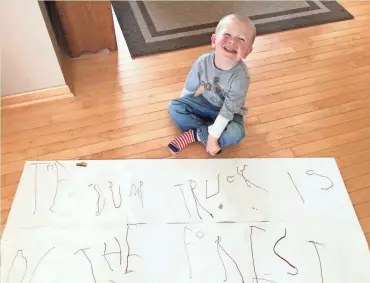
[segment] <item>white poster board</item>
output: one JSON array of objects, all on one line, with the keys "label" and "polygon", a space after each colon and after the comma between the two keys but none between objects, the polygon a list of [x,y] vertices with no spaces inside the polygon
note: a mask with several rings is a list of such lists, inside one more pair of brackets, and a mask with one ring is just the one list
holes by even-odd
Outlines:
[{"label": "white poster board", "polygon": [[214,282],[339,283],[370,283],[370,252],[334,159],[316,159],[224,159],[202,160],[126,160],[86,161],[87,167],[76,166],[77,161],[39,161],[26,163],[2,239],[1,248],[1,283],[93,283],[148,282],[153,283]]}]

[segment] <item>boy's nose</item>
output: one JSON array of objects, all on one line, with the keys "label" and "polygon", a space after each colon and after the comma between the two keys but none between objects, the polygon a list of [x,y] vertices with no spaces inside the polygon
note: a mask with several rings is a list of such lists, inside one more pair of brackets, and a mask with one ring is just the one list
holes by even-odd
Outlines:
[{"label": "boy's nose", "polygon": [[230,37],[229,42],[234,48],[236,44],[236,39],[234,37]]}]

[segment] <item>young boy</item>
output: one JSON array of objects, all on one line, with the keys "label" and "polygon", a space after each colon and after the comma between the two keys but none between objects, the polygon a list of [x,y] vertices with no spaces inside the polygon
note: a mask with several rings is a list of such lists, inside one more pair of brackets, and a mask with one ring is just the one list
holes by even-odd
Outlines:
[{"label": "young boy", "polygon": [[[212,45],[215,51],[200,56],[193,65],[188,76],[180,98],[170,101],[168,112],[171,117],[183,133],[170,142],[168,146],[173,154],[177,153],[189,144],[198,141],[206,146],[206,151],[212,155],[219,153],[223,147],[233,144],[238,144],[245,135],[243,116],[246,112],[244,105],[250,81],[248,70],[243,60],[252,51],[252,47],[256,34],[256,29],[250,19],[232,14],[221,19],[211,39]],[[202,84],[204,92],[198,96],[194,95]]]}]

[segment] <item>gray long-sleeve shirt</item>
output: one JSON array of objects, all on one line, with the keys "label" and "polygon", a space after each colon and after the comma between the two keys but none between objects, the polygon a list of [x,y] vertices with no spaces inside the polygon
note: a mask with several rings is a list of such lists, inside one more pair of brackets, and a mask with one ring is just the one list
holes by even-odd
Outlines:
[{"label": "gray long-sleeve shirt", "polygon": [[216,67],[214,61],[215,56],[214,52],[209,52],[199,57],[194,63],[189,73],[181,96],[194,95],[202,84],[204,88],[203,96],[212,104],[220,108],[219,116],[221,116],[226,120],[231,121],[235,114],[239,114],[244,115],[248,109],[244,106],[250,82],[250,78],[246,64],[241,60],[236,66],[229,70],[221,70]]}]

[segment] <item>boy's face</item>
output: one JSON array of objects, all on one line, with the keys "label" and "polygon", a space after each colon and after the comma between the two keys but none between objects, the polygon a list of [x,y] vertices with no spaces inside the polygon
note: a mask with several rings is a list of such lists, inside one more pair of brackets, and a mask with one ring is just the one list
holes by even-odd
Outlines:
[{"label": "boy's face", "polygon": [[252,50],[251,39],[251,35],[252,31],[246,23],[241,22],[234,19],[230,19],[221,26],[217,33],[212,35],[212,47],[215,48],[216,52],[228,59],[236,62],[240,60],[245,58]]}]

